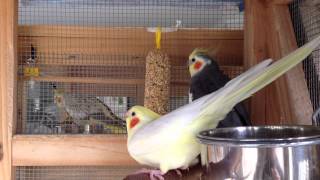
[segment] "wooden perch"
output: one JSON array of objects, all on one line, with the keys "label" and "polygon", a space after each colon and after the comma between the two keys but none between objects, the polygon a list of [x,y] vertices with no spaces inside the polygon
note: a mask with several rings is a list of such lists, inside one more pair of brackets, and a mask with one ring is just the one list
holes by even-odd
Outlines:
[{"label": "wooden perch", "polygon": [[12,162],[14,166],[61,166],[94,165],[107,165],[114,166],[118,165],[123,166],[136,166],[138,165],[128,154],[126,146],[126,135],[16,135],[13,139],[13,143]]},{"label": "wooden perch", "polygon": [[[242,162],[241,161],[241,154],[238,149],[233,149],[222,160],[215,163],[211,162],[207,167],[201,167],[200,163],[193,167],[192,168],[191,166],[189,170],[181,170],[182,176],[181,178],[173,169],[164,175],[165,180],[174,180],[178,179],[189,180],[209,180],[236,179],[245,179],[242,177],[235,177],[235,172],[237,172],[237,165]],[[148,175],[149,174],[143,173],[145,174],[139,174],[129,175],[124,179],[127,180],[148,180],[150,179]]]},{"label": "wooden perch", "polygon": [[[204,169],[200,166],[202,165],[198,165],[194,167],[192,167],[188,170],[183,170],[181,171],[182,175],[181,177],[173,170],[170,171],[164,175],[164,179],[167,180],[175,180],[179,179],[188,180],[196,180],[201,179],[202,173],[203,175]],[[149,175],[150,174],[143,173],[142,174],[138,174],[128,175],[128,176],[123,179],[125,180],[150,180]]]},{"label": "wooden perch", "polygon": [[31,80],[43,82],[53,82],[72,83],[87,83],[106,84],[118,84],[131,85],[142,84],[144,83],[144,79],[115,79],[117,78],[112,79],[108,78],[90,77],[77,77],[57,76],[40,76],[38,77],[24,77],[19,79],[22,80],[29,81]]}]

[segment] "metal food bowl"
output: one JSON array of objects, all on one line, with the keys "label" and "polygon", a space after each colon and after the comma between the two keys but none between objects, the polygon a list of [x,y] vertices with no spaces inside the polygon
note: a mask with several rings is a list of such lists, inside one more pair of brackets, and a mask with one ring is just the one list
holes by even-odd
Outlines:
[{"label": "metal food bowl", "polygon": [[207,173],[216,179],[245,179],[262,180],[266,179],[301,180],[320,179],[320,128],[313,126],[259,126],[255,127],[247,127],[225,128],[216,129],[204,131],[199,134],[198,138],[202,144],[202,156],[206,160],[208,169]]}]

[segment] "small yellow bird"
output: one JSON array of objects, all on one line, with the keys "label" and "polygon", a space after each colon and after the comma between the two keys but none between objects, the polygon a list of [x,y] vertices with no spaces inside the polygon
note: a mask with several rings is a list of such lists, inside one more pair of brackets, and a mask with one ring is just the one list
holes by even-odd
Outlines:
[{"label": "small yellow bird", "polygon": [[126,120],[128,136],[127,141],[127,147],[130,155],[137,161],[142,164],[156,168],[160,168],[161,172],[151,172],[157,176],[165,174],[169,170],[181,168],[188,168],[200,153],[201,149],[200,145],[196,137],[198,133],[204,130],[216,127],[219,122],[228,114],[236,104],[252,95],[276,79],[306,58],[320,43],[320,36],[298,49],[288,55],[273,63],[271,59],[266,60],[256,65],[237,77],[228,82],[224,87],[214,92],[196,100],[169,113],[160,117],[156,115],[149,110],[140,106],[134,106],[128,111]]}]

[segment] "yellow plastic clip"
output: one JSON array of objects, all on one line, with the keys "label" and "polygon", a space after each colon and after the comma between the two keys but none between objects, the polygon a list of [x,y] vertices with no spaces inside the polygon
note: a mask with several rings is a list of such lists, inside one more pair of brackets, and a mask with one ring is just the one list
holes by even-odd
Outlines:
[{"label": "yellow plastic clip", "polygon": [[30,76],[30,68],[28,67],[24,67],[24,76]]},{"label": "yellow plastic clip", "polygon": [[155,38],[156,42],[156,48],[159,49],[161,48],[161,27],[157,27],[156,34],[156,40]]},{"label": "yellow plastic clip", "polygon": [[32,76],[30,77],[35,76],[35,77],[39,76],[39,68],[37,67],[25,67],[24,70],[24,76]]},{"label": "yellow plastic clip", "polygon": [[31,73],[30,71],[31,76],[35,76],[35,77],[39,76],[39,68],[38,67],[35,67],[31,68]]}]

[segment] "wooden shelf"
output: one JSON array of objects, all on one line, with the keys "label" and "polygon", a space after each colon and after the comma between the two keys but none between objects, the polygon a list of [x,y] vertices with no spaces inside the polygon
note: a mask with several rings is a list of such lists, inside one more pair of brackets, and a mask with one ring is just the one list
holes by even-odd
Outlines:
[{"label": "wooden shelf", "polygon": [[116,166],[120,165],[127,166],[134,166],[138,165],[130,156],[127,151],[126,142],[126,135],[16,135],[13,137],[12,160],[13,166],[56,166],[101,165],[108,166],[106,165]]},{"label": "wooden shelf", "polygon": [[58,76],[41,76],[37,77],[24,77],[20,78],[20,80],[29,81],[31,80],[45,82],[53,82],[72,83],[86,83],[105,84],[118,84],[131,85],[135,85],[144,84],[144,79],[112,79],[93,77],[76,77]]},{"label": "wooden shelf", "polygon": [[[144,79],[144,78],[139,79],[117,78],[111,78],[89,77],[81,77],[59,76],[39,76],[37,77],[20,77],[19,80],[28,81],[32,80],[36,81],[47,82],[52,82],[73,83],[85,83],[106,84],[114,84],[133,85],[144,85],[145,80]],[[188,86],[190,82],[190,78],[188,74],[186,73],[182,73],[184,74],[177,73],[179,74],[172,74],[172,78],[171,83],[173,85],[183,85]],[[220,66],[221,70],[230,77],[232,78],[239,74],[243,71],[243,67],[241,66]],[[179,66],[178,69],[182,69]]]},{"label": "wooden shelf", "polygon": [[[19,36],[44,37],[56,37],[79,38],[97,38],[120,39],[131,39],[140,35],[142,35],[138,37],[145,38],[154,38],[154,33],[148,32],[146,28],[138,27],[92,27],[78,26],[56,25],[34,25],[30,26],[22,25],[19,28]],[[243,31],[241,30],[220,29],[216,28],[181,28],[177,31],[163,34],[163,39],[189,39],[204,40],[208,39],[233,40],[243,40]]]}]

